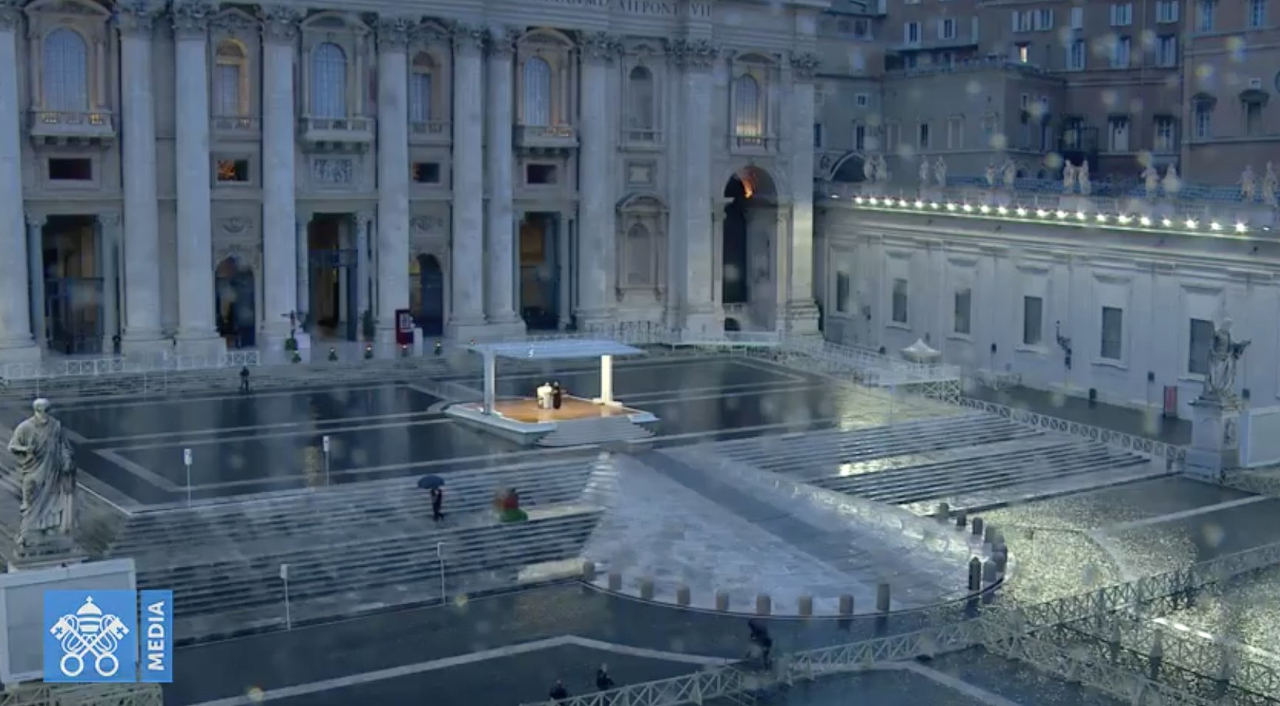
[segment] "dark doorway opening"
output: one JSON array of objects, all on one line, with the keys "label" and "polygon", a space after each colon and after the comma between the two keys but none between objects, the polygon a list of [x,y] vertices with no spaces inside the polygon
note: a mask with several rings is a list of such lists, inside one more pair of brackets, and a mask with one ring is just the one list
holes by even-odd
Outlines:
[{"label": "dark doorway opening", "polygon": [[529,213],[520,225],[519,234],[519,258],[521,315],[529,329],[542,330],[558,330],[561,313],[559,305],[561,283],[559,273],[560,258],[558,238],[559,216],[553,213]]}]

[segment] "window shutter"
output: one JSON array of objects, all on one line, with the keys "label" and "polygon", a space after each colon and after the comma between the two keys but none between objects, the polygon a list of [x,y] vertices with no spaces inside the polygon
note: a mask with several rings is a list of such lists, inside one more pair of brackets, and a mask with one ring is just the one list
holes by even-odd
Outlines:
[{"label": "window shutter", "polygon": [[1011,14],[1012,20],[1012,32],[1018,32],[1020,28],[1019,21],[1019,11],[1015,10]]}]

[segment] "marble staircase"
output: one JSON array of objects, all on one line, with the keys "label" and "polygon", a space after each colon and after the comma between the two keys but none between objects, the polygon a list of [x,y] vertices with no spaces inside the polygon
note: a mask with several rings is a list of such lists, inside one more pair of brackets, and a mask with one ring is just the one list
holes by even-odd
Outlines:
[{"label": "marble staircase", "polygon": [[640,441],[650,438],[654,435],[652,431],[632,422],[627,417],[602,417],[559,422],[555,430],[538,440],[537,445],[544,447],[560,448],[599,445]]}]

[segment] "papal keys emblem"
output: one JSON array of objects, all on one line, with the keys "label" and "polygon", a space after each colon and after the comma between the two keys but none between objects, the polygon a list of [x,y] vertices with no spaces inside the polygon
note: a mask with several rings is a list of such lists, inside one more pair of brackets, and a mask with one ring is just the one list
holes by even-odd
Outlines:
[{"label": "papal keys emblem", "polygon": [[114,676],[121,666],[115,654],[119,648],[122,640],[131,631],[117,615],[106,614],[93,603],[93,598],[89,596],[75,614],[67,614],[58,619],[49,632],[57,639],[64,654],[59,662],[60,671],[67,677],[77,677],[84,671],[87,662],[86,657],[92,654],[94,671],[101,677],[106,678]]}]

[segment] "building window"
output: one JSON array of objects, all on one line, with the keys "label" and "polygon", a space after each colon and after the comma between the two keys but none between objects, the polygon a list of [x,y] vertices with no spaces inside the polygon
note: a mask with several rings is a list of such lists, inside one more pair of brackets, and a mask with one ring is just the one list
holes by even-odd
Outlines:
[{"label": "building window", "polygon": [[764,137],[763,115],[760,86],[755,77],[749,74],[743,74],[735,80],[735,135],[741,137]]},{"label": "building window", "polygon": [[1111,152],[1130,152],[1129,139],[1129,118],[1122,116],[1114,116],[1109,119],[1109,146]]},{"label": "building window", "polygon": [[1176,134],[1176,125],[1174,117],[1164,116],[1157,116],[1155,119],[1155,132],[1153,148],[1156,153],[1166,154],[1175,152],[1177,149]]},{"label": "building window", "polygon": [[1132,3],[1120,3],[1118,4],[1112,4],[1110,8],[1110,20],[1111,26],[1116,27],[1128,26],[1132,24]]},{"label": "building window", "polygon": [[414,58],[410,75],[409,98],[409,119],[411,123],[420,124],[430,123],[433,119],[433,85],[434,63],[429,55],[425,53],[419,53]]},{"label": "building window", "polygon": [[911,46],[919,45],[921,41],[921,28],[919,22],[908,22],[904,24],[904,44]]},{"label": "building window", "polygon": [[1188,374],[1208,375],[1210,366],[1210,356],[1216,327],[1212,321],[1192,318],[1190,322],[1188,358]]},{"label": "building window", "polygon": [[347,117],[347,62],[345,54],[341,47],[333,43],[322,43],[314,49],[311,62],[310,101],[310,117],[317,118],[340,119]]},{"label": "building window", "polygon": [[1102,359],[1118,361],[1122,359],[1122,340],[1123,310],[1115,307],[1103,307],[1101,322],[1101,346],[1100,355]]},{"label": "building window", "polygon": [[1083,13],[1083,8],[1078,6],[1071,8],[1070,23],[1070,28],[1074,30],[1080,30],[1084,28]]},{"label": "building window", "polygon": [[1158,23],[1169,24],[1178,23],[1180,14],[1180,5],[1179,0],[1158,0],[1156,14]]},{"label": "building window", "polygon": [[627,268],[626,285],[631,286],[648,286],[653,284],[653,271],[651,237],[649,232],[644,225],[637,223],[628,229],[625,250]]},{"label": "building window", "polygon": [[1087,48],[1085,40],[1072,40],[1067,49],[1067,70],[1080,71],[1086,69],[1087,53]]},{"label": "building window", "polygon": [[815,123],[813,126],[813,147],[820,150],[823,146],[823,126],[819,123]]},{"label": "building window", "polygon": [[1020,11],[1016,10],[1012,12],[1012,28],[1013,32],[1027,32],[1032,30],[1033,26],[1033,11]]},{"label": "building window", "polygon": [[972,293],[969,287],[955,291],[954,296],[953,327],[953,333],[967,336],[971,334],[971,313]]},{"label": "building window", "polygon": [[411,177],[413,182],[420,184],[441,184],[441,171],[439,163],[435,163],[419,162],[412,165]]},{"label": "building window", "polygon": [[938,38],[941,40],[952,40],[956,38],[956,21],[951,18],[945,18],[938,21]]},{"label": "building window", "polygon": [[836,278],[835,309],[838,313],[849,313],[850,307],[851,285],[851,280],[849,274],[842,272],[837,272]]},{"label": "building window", "polygon": [[859,93],[855,95],[855,103],[856,107],[863,108],[868,107],[869,103],[869,95],[865,93]]},{"label": "building window", "polygon": [[1197,7],[1197,12],[1195,29],[1199,32],[1210,32],[1214,31],[1217,0],[1199,0]]},{"label": "building window", "polygon": [[885,143],[883,150],[895,152],[901,147],[900,125],[896,122],[890,122],[885,124]]},{"label": "building window", "polygon": [[1043,299],[1035,296],[1024,296],[1023,336],[1022,341],[1024,345],[1033,346],[1040,345],[1042,341],[1043,321]]},{"label": "building window", "polygon": [[1249,7],[1249,27],[1254,29],[1266,27],[1267,19],[1267,5],[1266,0],[1250,0]]},{"label": "building window", "polygon": [[221,184],[245,184],[250,182],[250,164],[248,159],[218,159],[215,163],[215,173],[216,181]]},{"label": "building window", "polygon": [[552,116],[551,105],[552,84],[551,79],[552,73],[550,65],[543,59],[535,56],[525,60],[522,70],[523,98],[522,105],[523,124],[528,126],[545,127],[550,125]]},{"label": "building window", "polygon": [[635,66],[629,71],[627,93],[628,108],[626,119],[630,139],[634,141],[651,141],[655,139],[656,112],[656,98],[654,76],[646,66]]},{"label": "building window", "polygon": [[1035,11],[1033,22],[1033,28],[1037,31],[1049,31],[1053,29],[1055,17],[1053,9],[1039,9]]},{"label": "building window", "polygon": [[964,121],[963,116],[950,116],[947,121],[947,132],[946,136],[947,144],[947,149],[956,150],[963,149],[964,145],[963,135],[964,127]]},{"label": "building window", "polygon": [[93,180],[92,160],[87,158],[50,158],[48,162],[48,176],[50,181],[62,181],[87,182]]},{"label": "building window", "polygon": [[1262,134],[1262,122],[1263,104],[1256,100],[1243,101],[1242,105],[1244,116],[1244,134],[1247,136],[1257,136]]},{"label": "building window", "polygon": [[545,164],[530,164],[526,166],[526,183],[530,185],[554,185],[557,181],[557,170],[555,165]]},{"label": "building window", "polygon": [[905,279],[894,279],[892,287],[891,309],[891,318],[892,322],[905,325],[908,321],[908,281]]},{"label": "building window", "polygon": [[83,37],[75,31],[64,27],[53,30],[43,39],[42,68],[43,108],[49,111],[70,113],[87,112],[89,103],[88,60],[87,46]]},{"label": "building window", "polygon": [[218,45],[215,51],[213,82],[212,86],[214,115],[218,117],[246,117],[249,113],[249,100],[247,55],[242,45],[232,40],[225,40]]},{"label": "building window", "polygon": [[1115,38],[1111,55],[1111,68],[1129,68],[1131,56],[1131,39],[1125,36]]},{"label": "building window", "polygon": [[1157,38],[1156,57],[1156,62],[1158,66],[1165,67],[1172,67],[1176,66],[1177,60],[1177,55],[1178,39],[1176,35],[1163,35]]},{"label": "building window", "polygon": [[1024,64],[1029,63],[1030,44],[1025,42],[1021,42],[1014,45],[1014,59],[1016,62]]},{"label": "building window", "polygon": [[853,20],[853,34],[856,39],[871,39],[870,25],[869,20],[862,18],[858,18]]},{"label": "building window", "polygon": [[854,124],[853,129],[853,141],[852,150],[862,151],[866,149],[866,141],[867,129],[865,124],[859,122]]},{"label": "building window", "polygon": [[1193,108],[1193,115],[1195,128],[1195,137],[1198,139],[1209,139],[1212,135],[1212,120],[1213,106],[1211,102],[1202,100],[1196,102]]},{"label": "building window", "polygon": [[982,127],[983,135],[988,145],[990,145],[991,141],[995,138],[999,131],[999,118],[998,114],[988,114],[983,117]]},{"label": "building window", "polygon": [[918,146],[920,150],[926,150],[930,148],[930,125],[926,122],[921,122],[918,127]]}]

